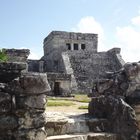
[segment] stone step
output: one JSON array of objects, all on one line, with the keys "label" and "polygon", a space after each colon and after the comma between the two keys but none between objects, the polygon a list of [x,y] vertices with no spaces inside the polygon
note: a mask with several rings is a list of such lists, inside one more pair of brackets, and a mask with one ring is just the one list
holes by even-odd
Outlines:
[{"label": "stone step", "polygon": [[58,115],[54,114],[47,116],[47,122],[45,126],[46,131],[48,136],[61,135],[68,134],[79,133],[96,132],[109,132],[106,130],[109,130],[109,122],[105,119],[95,119],[91,118],[87,115],[85,114],[65,116],[66,117],[57,114]]},{"label": "stone step", "polygon": [[47,140],[121,140],[121,139],[117,134],[107,133],[87,133],[83,134],[79,134],[67,135],[69,134],[63,135],[51,136],[47,137]]}]

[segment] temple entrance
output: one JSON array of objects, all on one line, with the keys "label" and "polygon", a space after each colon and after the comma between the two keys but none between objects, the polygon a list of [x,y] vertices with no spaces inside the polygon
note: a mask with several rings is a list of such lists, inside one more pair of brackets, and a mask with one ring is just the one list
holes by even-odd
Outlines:
[{"label": "temple entrance", "polygon": [[54,85],[54,94],[55,96],[59,96],[60,94],[60,82],[55,82]]}]

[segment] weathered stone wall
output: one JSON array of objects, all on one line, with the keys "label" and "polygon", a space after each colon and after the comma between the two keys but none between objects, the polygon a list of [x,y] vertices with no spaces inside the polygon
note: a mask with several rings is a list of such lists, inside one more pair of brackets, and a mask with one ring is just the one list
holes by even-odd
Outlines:
[{"label": "weathered stone wall", "polygon": [[107,51],[108,55],[110,55],[111,59],[112,57],[112,62],[113,64],[117,64],[116,67],[117,70],[121,68],[125,63],[125,62],[122,58],[120,54],[121,50],[120,48],[113,48]]},{"label": "weathered stone wall", "polygon": [[[46,61],[47,65],[47,66],[46,70],[50,72],[64,72],[64,66],[61,54],[63,53],[61,52],[71,51],[75,51],[82,50],[81,46],[82,46],[83,43],[85,45],[85,49],[84,50],[92,51],[93,52],[97,52],[97,34],[88,34],[76,33],[70,32],[52,31],[44,40],[44,57],[42,59]],[[74,44],[76,44],[78,50],[75,50]],[[71,45],[70,46],[70,48],[69,48],[67,44]]]},{"label": "weathered stone wall", "polygon": [[[120,51],[114,52],[115,53],[107,52],[103,52],[93,53],[88,51],[84,51],[80,50],[82,51],[74,51],[76,52],[71,51],[67,52],[71,65],[72,70],[73,68],[73,74],[77,83],[77,86],[80,92],[84,92],[89,93],[92,88],[93,84],[94,81],[104,77],[106,71],[115,71],[119,70],[122,66],[118,59],[116,55],[120,55]],[[64,61],[66,61],[65,59]]]},{"label": "weathered stone wall", "polygon": [[52,49],[61,49],[61,53],[62,52],[69,50],[68,47],[66,44],[69,43],[71,45],[71,49],[70,50],[74,50],[74,44],[77,43],[78,45],[78,50],[81,50],[81,44],[85,44],[85,50],[97,52],[97,43],[98,39],[97,38],[97,34],[93,34],[85,33],[84,34],[80,33],[69,32],[59,31],[52,31],[44,40],[44,55],[49,54],[54,50]]},{"label": "weathered stone wall", "polygon": [[27,60],[28,55],[29,57],[30,51],[31,50],[25,49],[3,49],[3,50],[6,54],[8,58],[8,62],[26,62]]},{"label": "weathered stone wall", "polygon": [[42,60],[34,60],[28,59],[27,64],[28,62],[28,71],[31,72],[41,72],[41,73],[46,71],[46,62]]},{"label": "weathered stone wall", "polygon": [[36,73],[23,73],[20,78],[13,80],[15,81],[10,82],[6,88],[7,92],[12,93],[14,98],[15,98],[15,111],[13,112],[17,118],[18,122],[18,126],[16,131],[13,133],[15,138],[18,140],[21,139],[26,139],[33,140],[31,139],[38,140],[46,140],[47,136],[47,135],[44,129],[44,126],[46,122],[44,111],[45,111],[45,106],[47,98],[46,96],[47,94],[50,90],[49,84],[48,83],[46,74]]},{"label": "weathered stone wall", "polygon": [[0,73],[1,77],[3,77],[0,81],[0,140],[45,140],[47,139],[47,135],[44,129],[44,125],[46,124],[45,111],[45,106],[47,98],[46,97],[47,93],[50,91],[50,87],[48,83],[47,76],[46,74],[40,73],[21,73],[21,72],[24,68],[25,70],[27,65],[24,63],[15,62],[9,63],[0,63]]},{"label": "weathered stone wall", "polygon": [[28,71],[31,72],[39,72],[39,60],[29,60],[28,58]]}]

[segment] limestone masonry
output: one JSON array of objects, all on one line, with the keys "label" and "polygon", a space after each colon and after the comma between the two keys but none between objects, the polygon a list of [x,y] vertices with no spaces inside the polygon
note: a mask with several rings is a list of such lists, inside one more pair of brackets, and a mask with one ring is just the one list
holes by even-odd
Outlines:
[{"label": "limestone masonry", "polygon": [[[124,64],[124,62],[121,57],[120,54],[120,48],[114,48],[106,52],[98,52],[97,47],[98,49],[98,35],[96,34],[82,33],[78,33],[59,31],[52,31],[44,40],[44,56],[39,60],[28,60],[28,69],[29,71],[40,72],[52,73],[50,77],[49,73],[50,84],[52,91],[51,95],[57,95],[68,96],[71,92],[90,93],[92,89],[93,85],[94,82],[104,77],[105,72],[108,71],[116,71],[120,69]],[[51,80],[51,78],[54,73],[53,80]],[[68,79],[64,77],[68,77],[70,76],[72,77]],[[61,75],[62,78],[60,79],[58,75]]]}]

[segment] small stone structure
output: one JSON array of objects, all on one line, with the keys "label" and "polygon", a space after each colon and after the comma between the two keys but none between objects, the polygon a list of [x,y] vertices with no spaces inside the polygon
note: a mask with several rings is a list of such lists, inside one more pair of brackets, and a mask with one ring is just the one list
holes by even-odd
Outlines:
[{"label": "small stone structure", "polygon": [[[66,88],[64,84],[63,88],[66,92],[65,96],[66,94],[67,96],[68,90],[66,89],[71,89],[71,92],[90,93],[93,85],[93,82],[97,79],[99,79],[103,77],[105,73],[105,71],[117,71],[123,66],[124,62],[121,57],[120,54],[120,48],[114,48],[106,52],[98,52],[97,48],[98,48],[98,34],[80,33],[69,32],[59,31],[52,31],[44,40],[44,56],[39,60],[30,60],[28,61],[29,67],[28,71],[37,71],[49,73],[58,73],[58,75],[65,74],[71,75],[71,79],[69,79],[69,82],[71,82],[70,87],[66,84]],[[59,85],[61,85],[61,81],[63,83],[64,79],[64,77],[62,81],[56,77],[55,81],[53,78],[53,82],[60,80],[59,81]],[[56,89],[52,89],[52,91],[55,91]],[[60,94],[64,96],[64,93]],[[58,89],[60,92],[59,86]],[[51,82],[52,84],[52,80],[50,80]],[[52,86],[52,88],[54,87],[56,86]]]},{"label": "small stone structure", "polygon": [[[46,124],[45,111],[45,107],[47,100],[47,95],[50,90],[50,87],[48,83],[47,76],[45,73],[33,73],[25,71],[23,71],[27,69],[27,65],[26,63],[27,59],[27,55],[24,54],[22,58],[19,61],[23,61],[21,62],[12,62],[0,63],[0,140],[46,140],[47,138],[47,134],[44,128],[45,124]],[[18,57],[15,57],[12,61],[18,61],[18,58],[23,52],[19,50],[8,50],[8,52],[10,52],[11,57],[10,62],[12,58],[12,56],[11,51],[15,53]],[[24,50],[25,54],[29,50]]]},{"label": "small stone structure", "polygon": [[71,95],[71,81],[70,83],[71,79],[71,77],[70,73],[68,76],[68,74],[60,73],[47,73],[48,82],[49,82],[51,89],[55,89],[53,91],[48,94],[48,95],[59,96],[67,96],[67,97]]}]

